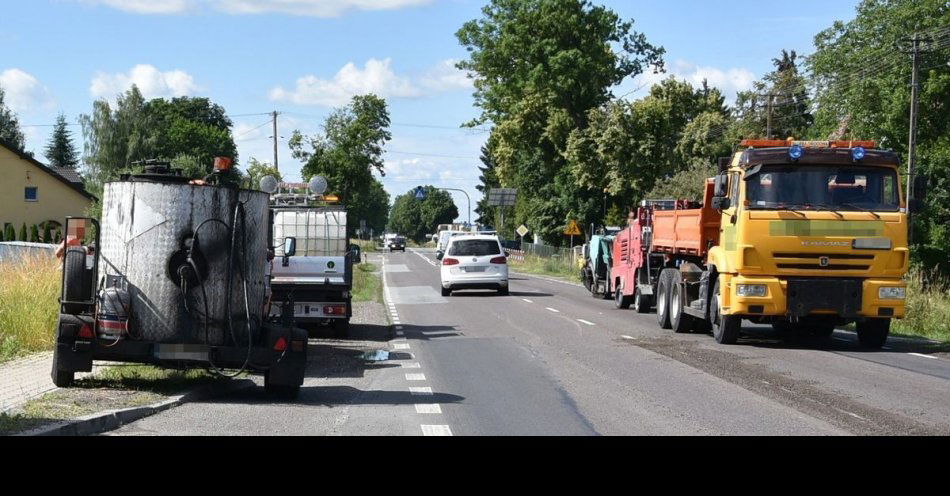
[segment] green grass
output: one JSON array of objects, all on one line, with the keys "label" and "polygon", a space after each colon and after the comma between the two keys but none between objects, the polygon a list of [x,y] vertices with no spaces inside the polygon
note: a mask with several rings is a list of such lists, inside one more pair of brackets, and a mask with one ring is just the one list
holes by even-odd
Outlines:
[{"label": "green grass", "polygon": [[908,284],[906,318],[893,321],[891,326],[892,334],[930,339],[950,344],[950,278],[941,274],[936,270],[926,271],[913,268],[907,277]]},{"label": "green grass", "polygon": [[380,275],[375,273],[378,269],[375,265],[368,263],[357,265],[353,275],[353,283],[352,298],[353,302],[382,302],[382,285]]},{"label": "green grass", "polygon": [[180,393],[194,387],[220,380],[203,370],[173,370],[144,365],[117,365],[100,370],[94,376],[78,380],[73,388],[54,391],[27,403],[12,413],[0,414],[0,435],[21,432],[58,421],[73,419],[108,410],[128,408],[153,404],[169,396]]},{"label": "green grass", "polygon": [[367,241],[367,240],[352,239],[350,244],[355,244],[360,246],[362,254],[363,253],[377,252],[378,248],[376,242],[371,240]]},{"label": "green grass", "polygon": [[0,363],[34,352],[52,349],[59,308],[58,298],[61,292],[61,263],[52,256],[31,256],[15,262],[0,264],[0,336]]},{"label": "green grass", "polygon": [[550,257],[540,257],[532,255],[526,255],[524,262],[516,261],[509,257],[509,264],[512,270],[525,273],[543,275],[581,283],[580,270],[576,265],[572,264],[569,258],[565,259]]}]

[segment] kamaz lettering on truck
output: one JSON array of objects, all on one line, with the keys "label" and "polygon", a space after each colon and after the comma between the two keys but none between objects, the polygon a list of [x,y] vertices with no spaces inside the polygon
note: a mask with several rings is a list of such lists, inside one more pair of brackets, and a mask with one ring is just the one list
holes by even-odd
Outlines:
[{"label": "kamaz lettering on truck", "polygon": [[[892,319],[905,316],[906,287],[903,278],[908,269],[907,214],[910,207],[901,192],[898,156],[892,151],[877,150],[874,142],[804,142],[800,141],[743,141],[743,150],[720,164],[720,174],[706,182],[703,203],[677,202],[673,210],[662,210],[645,201],[628,228],[615,238],[611,275],[619,308],[632,305],[640,312],[648,312],[655,302],[659,326],[679,332],[712,330],[718,343],[734,344],[740,335],[742,319],[773,326],[776,330],[803,332],[829,338],[837,326],[855,322],[860,344],[876,349],[885,344]],[[916,180],[915,190],[922,199],[926,181]]]}]

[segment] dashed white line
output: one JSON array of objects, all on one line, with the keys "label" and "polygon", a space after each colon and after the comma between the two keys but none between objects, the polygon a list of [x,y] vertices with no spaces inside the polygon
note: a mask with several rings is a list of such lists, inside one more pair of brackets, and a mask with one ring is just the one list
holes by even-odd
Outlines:
[{"label": "dashed white line", "polygon": [[583,319],[577,319],[577,321],[589,326],[596,326],[596,324],[592,322],[587,321]]},{"label": "dashed white line", "polygon": [[421,426],[424,436],[452,436],[452,433],[448,425],[423,425]]},{"label": "dashed white line", "polygon": [[393,349],[396,350],[409,350],[411,346],[407,343],[396,343],[394,344],[393,345]]},{"label": "dashed white line", "polygon": [[441,414],[442,412],[441,408],[439,404],[416,404],[415,407],[417,413],[422,414]]},{"label": "dashed white line", "polygon": [[419,369],[421,368],[421,364],[417,362],[413,362],[411,363],[404,363],[402,364],[402,368],[413,369]]},{"label": "dashed white line", "polygon": [[405,374],[406,380],[409,381],[425,381],[426,379],[425,375],[420,373],[412,373],[408,374]]},{"label": "dashed white line", "polygon": [[940,359],[937,357],[918,353],[907,353],[910,355],[925,358],[937,360]]},{"label": "dashed white line", "polygon": [[621,338],[627,340],[636,340],[636,338],[626,335],[621,335]]},{"label": "dashed white line", "polygon": [[554,313],[560,313],[560,311],[556,309],[549,307],[548,307],[545,309]]},{"label": "dashed white line", "polygon": [[528,303],[533,303],[533,301],[529,299],[523,298],[523,302],[524,301]]},{"label": "dashed white line", "polygon": [[433,392],[431,387],[409,387],[410,394],[414,396],[432,396]]}]

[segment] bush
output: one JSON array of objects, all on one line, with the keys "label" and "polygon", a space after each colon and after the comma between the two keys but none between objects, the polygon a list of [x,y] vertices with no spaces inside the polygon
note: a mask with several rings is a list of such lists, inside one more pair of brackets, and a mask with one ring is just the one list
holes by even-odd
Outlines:
[{"label": "bush", "polygon": [[902,320],[895,320],[892,325],[893,333],[917,336],[944,342],[950,342],[950,278],[940,273],[938,267],[927,271],[915,266],[907,276],[908,287],[907,296],[906,318]]},{"label": "bush", "polygon": [[24,242],[28,241],[27,236],[27,227],[25,223],[23,223],[20,232],[19,241]]},{"label": "bush", "polygon": [[51,224],[47,221],[44,225],[44,231],[42,241],[44,243],[50,244],[53,243],[53,239],[51,229]]},{"label": "bush", "polygon": [[30,233],[30,242],[35,243],[40,243],[41,241],[38,225],[33,224],[35,225],[31,226]]},{"label": "bush", "polygon": [[11,223],[6,223],[4,230],[4,237],[5,241],[16,241],[16,232],[15,228]]},{"label": "bush", "polygon": [[0,307],[0,362],[32,352],[52,349],[59,310],[58,298],[61,291],[61,276],[60,265],[55,257],[47,256],[29,256],[19,261],[0,264]]}]

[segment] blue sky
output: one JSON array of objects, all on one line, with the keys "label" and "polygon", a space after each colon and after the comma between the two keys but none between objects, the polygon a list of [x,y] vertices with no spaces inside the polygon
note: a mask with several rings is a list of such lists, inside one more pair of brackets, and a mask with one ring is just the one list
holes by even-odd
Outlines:
[{"label": "blue sky", "polygon": [[[389,100],[395,138],[388,147],[385,186],[394,197],[420,184],[465,189],[477,201],[478,155],[487,134],[456,127],[478,114],[472,103],[470,82],[451,65],[466,54],[453,35],[465,21],[478,17],[486,0],[3,0],[3,14],[0,18],[0,83],[24,126],[51,124],[60,111],[73,123],[80,113],[89,112],[95,98],[112,98],[135,81],[148,97],[205,96],[224,106],[233,117],[241,163],[252,157],[272,161],[271,129],[266,115],[243,115],[280,111],[280,168],[288,179],[299,179],[300,163],[292,159],[285,143],[294,129],[314,134],[327,114],[354,93],[373,91]],[[652,43],[665,46],[669,72],[696,83],[705,77],[731,97],[770,69],[770,61],[784,48],[810,54],[814,35],[837,20],[853,19],[856,0],[776,2],[763,0],[704,1],[616,0],[594,2],[609,6],[625,18],[633,18]],[[50,127],[25,127],[29,148],[41,156]],[[614,93],[634,99],[645,92],[635,90],[656,79],[651,75],[624,82]],[[467,218],[465,196],[456,193],[462,221]]]}]

